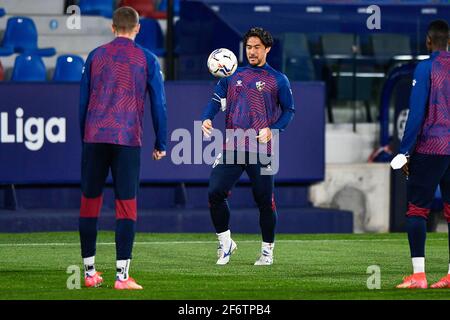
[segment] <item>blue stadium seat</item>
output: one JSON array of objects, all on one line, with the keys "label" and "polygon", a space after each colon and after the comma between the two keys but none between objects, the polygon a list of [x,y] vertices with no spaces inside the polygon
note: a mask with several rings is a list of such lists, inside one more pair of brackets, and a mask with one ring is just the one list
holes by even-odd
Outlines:
[{"label": "blue stadium seat", "polygon": [[[322,49],[324,55],[353,55],[352,47],[354,43],[354,35],[347,33],[330,33],[328,34],[323,34],[321,37]],[[359,37],[356,40],[356,44],[359,48]]]},{"label": "blue stadium seat", "polygon": [[56,64],[55,70],[53,76],[53,81],[80,81],[82,74],[82,69],[84,64],[84,60],[80,56],[74,55],[63,55],[58,57]]},{"label": "blue stadium seat", "polygon": [[35,24],[32,19],[20,16],[15,16],[8,19],[2,45],[3,50],[7,50],[31,55],[34,54],[42,56],[52,56],[56,54],[56,50],[53,48],[38,48],[38,36]]},{"label": "blue stadium seat", "polygon": [[[174,0],[174,14],[177,16],[179,16],[180,10],[180,0]],[[158,8],[160,12],[161,11],[167,11],[167,7],[168,3],[167,0],[162,0]]]},{"label": "blue stadium seat", "polygon": [[109,18],[112,18],[114,5],[115,5],[115,1],[113,0],[80,0],[79,2],[79,6],[82,14],[93,15],[98,15]]},{"label": "blue stadium seat", "polygon": [[14,81],[46,81],[46,68],[43,61],[41,57],[37,55],[31,55],[23,54],[16,57],[11,80]]},{"label": "blue stadium seat", "polygon": [[140,31],[136,38],[136,42],[143,47],[148,49],[156,55],[160,57],[165,55],[164,40],[162,30],[157,20],[146,18],[142,18],[144,19],[140,19]]},{"label": "blue stadium seat", "polygon": [[9,56],[13,54],[14,52],[13,48],[8,48],[10,47],[6,48],[0,47],[0,56]]},{"label": "blue stadium seat", "polygon": [[[1,48],[0,46],[0,56],[8,56],[14,53],[14,50],[10,48]],[[6,13],[4,9],[2,8],[0,8],[0,17],[3,17]],[[3,78],[3,69],[2,71],[2,80]]]},{"label": "blue stadium seat", "polygon": [[[357,35],[346,33],[330,33],[321,35],[321,43],[324,56],[324,60],[326,67],[321,71],[327,83],[327,96],[329,100],[344,101],[350,101],[354,99],[364,103],[367,122],[372,122],[372,118],[369,101],[372,99],[372,91],[374,80],[371,76],[357,77],[358,73],[365,73],[369,75],[373,73],[374,69],[370,62],[366,63],[365,61],[358,62],[352,60],[353,54],[353,46],[355,45],[359,53],[361,50],[360,39],[359,35]],[[353,74],[353,63],[355,63],[355,68],[356,74]],[[340,73],[351,75],[344,76]],[[356,89],[353,88],[354,81]]]},{"label": "blue stadium seat", "polygon": [[282,69],[288,78],[292,81],[310,81],[315,80],[315,72],[306,35],[301,33],[285,33],[282,38],[283,44],[283,50],[282,54],[283,58],[283,67]]},{"label": "blue stadium seat", "polygon": [[371,42],[374,56],[376,60],[379,64],[385,64],[389,63],[392,58],[397,55],[411,55],[412,51],[411,48],[410,39],[408,35],[400,34],[393,34],[388,33],[384,34],[375,34],[371,35]]}]

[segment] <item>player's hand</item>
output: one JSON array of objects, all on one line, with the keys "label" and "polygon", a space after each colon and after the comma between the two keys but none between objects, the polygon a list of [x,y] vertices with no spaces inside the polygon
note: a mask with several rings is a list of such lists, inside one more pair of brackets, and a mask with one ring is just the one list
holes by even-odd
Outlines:
[{"label": "player's hand", "polygon": [[259,134],[256,137],[260,143],[267,143],[271,140],[272,136],[272,132],[270,128],[267,127],[259,130]]},{"label": "player's hand", "polygon": [[207,119],[203,121],[202,126],[202,130],[204,134],[206,137],[210,137],[211,135],[212,129],[213,129],[212,125],[212,121],[209,119]]},{"label": "player's hand", "polygon": [[166,157],[166,151],[160,151],[156,149],[153,152],[152,156],[153,160],[159,160],[163,158],[165,155]]},{"label": "player's hand", "polygon": [[405,165],[402,168],[402,170],[405,176],[408,178],[410,173],[409,170],[409,157],[407,157],[407,161]]}]

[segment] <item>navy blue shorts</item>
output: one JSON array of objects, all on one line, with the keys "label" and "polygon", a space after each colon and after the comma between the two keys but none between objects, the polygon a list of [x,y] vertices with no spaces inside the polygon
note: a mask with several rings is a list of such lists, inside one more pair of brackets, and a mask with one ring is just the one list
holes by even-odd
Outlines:
[{"label": "navy blue shorts", "polygon": [[136,221],[137,213],[137,205],[136,198],[139,185],[140,159],[140,147],[134,147],[100,143],[84,143],[82,151],[81,180],[82,195],[80,211],[80,217],[85,218],[96,218],[99,216],[103,200],[103,189],[110,170],[112,174],[115,198],[116,216],[117,219],[130,219]]},{"label": "navy blue shorts", "polygon": [[142,148],[102,143],[84,143],[82,153],[82,169],[81,167],[82,180],[81,185],[83,194],[89,198],[94,198],[101,195],[108,175],[110,170],[112,175],[115,195],[115,199],[131,199],[136,197],[139,184],[140,160],[140,152]]},{"label": "navy blue shorts", "polygon": [[[251,182],[253,195],[255,200],[259,207],[271,207],[275,212],[274,187],[274,174],[262,174],[263,171],[270,170],[270,163],[267,158],[261,161],[258,155],[253,154],[254,158],[251,157],[249,152],[226,151],[223,156],[219,164],[212,169],[209,182],[209,194],[210,206],[213,199],[218,199],[221,201],[229,195],[233,187],[238,181],[242,174],[246,172]],[[229,164],[227,158],[231,163]]]},{"label": "navy blue shorts", "polygon": [[446,155],[430,155],[418,153],[414,153],[410,159],[409,168],[410,174],[407,182],[408,216],[416,215],[427,218],[434,199],[437,187],[440,186],[442,197],[444,204],[444,213],[448,222],[450,222],[450,156]]}]

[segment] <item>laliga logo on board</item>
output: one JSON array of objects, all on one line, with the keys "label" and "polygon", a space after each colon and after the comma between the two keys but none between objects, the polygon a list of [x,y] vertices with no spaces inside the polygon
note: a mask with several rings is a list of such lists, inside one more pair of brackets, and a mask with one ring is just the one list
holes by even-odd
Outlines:
[{"label": "laliga logo on board", "polygon": [[23,119],[24,111],[22,108],[16,108],[16,131],[11,133],[8,124],[8,112],[0,112],[0,143],[24,143],[27,149],[31,151],[37,151],[41,149],[46,138],[51,143],[66,143],[66,119],[53,117],[49,119],[45,122],[44,118],[40,117],[39,118],[31,117],[27,119]]}]

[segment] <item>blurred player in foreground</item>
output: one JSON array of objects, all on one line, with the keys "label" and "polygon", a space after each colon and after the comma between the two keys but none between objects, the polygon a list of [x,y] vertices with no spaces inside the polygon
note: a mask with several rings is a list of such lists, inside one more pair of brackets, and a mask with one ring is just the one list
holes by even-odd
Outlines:
[{"label": "blurred player in foreground", "polygon": [[[429,26],[426,39],[426,45],[431,54],[430,58],[419,63],[415,70],[410,101],[410,109],[404,135],[400,148],[400,154],[404,154],[409,159],[402,169],[408,178],[407,185],[407,191],[408,205],[406,226],[412,259],[413,274],[405,278],[402,284],[398,285],[397,288],[428,288],[425,272],[425,254],[426,226],[431,206],[437,186],[440,185],[444,207],[444,214],[449,226],[449,247],[450,245],[450,55],[448,51],[449,31],[448,22],[441,20],[435,20]],[[450,263],[447,275],[430,287],[434,288],[450,288]]]},{"label": "blurred player in foreground", "polygon": [[166,103],[162,76],[157,58],[149,51],[135,44],[134,40],[140,28],[138,12],[129,7],[121,7],[114,12],[112,30],[116,37],[113,41],[97,48],[90,53],[85,64],[81,83],[80,102],[80,125],[83,145],[82,152],[82,193],[79,224],[81,251],[85,269],[85,286],[94,287],[101,285],[103,280],[100,274],[95,268],[96,239],[97,235],[97,221],[102,205],[104,184],[110,169],[113,177],[115,198],[116,222],[115,240],[116,244],[116,264],[117,274],[114,289],[143,289],[129,275],[129,270],[135,233],[137,210],[136,197],[139,185],[140,155],[142,141],[145,98],[148,90],[150,96],[153,124],[156,135],[156,141],[153,153],[153,160],[159,160],[166,155]]},{"label": "blurred player in foreground", "polygon": [[[212,121],[221,107],[221,101],[226,98],[226,129],[234,131],[238,130],[251,131],[255,132],[254,139],[239,141],[235,144],[234,140],[226,144],[227,151],[221,162],[213,167],[210,178],[208,196],[211,216],[219,241],[218,257],[217,264],[224,265],[229,262],[230,256],[237,247],[236,243],[232,240],[229,227],[230,214],[227,199],[234,185],[245,170],[251,181],[254,199],[259,209],[262,238],[261,255],[254,265],[271,265],[273,261],[273,253],[277,215],[274,196],[274,174],[270,174],[270,165],[264,164],[259,160],[252,162],[250,153],[259,152],[254,147],[260,144],[267,144],[266,154],[270,154],[270,141],[274,132],[284,130],[292,119],[295,111],[292,93],[289,82],[286,76],[272,68],[266,61],[267,56],[273,44],[273,39],[270,33],[260,28],[252,28],[244,35],[244,43],[249,64],[243,68],[238,68],[234,74],[220,80],[215,89],[214,95],[204,112],[202,118],[202,129],[205,135],[209,136],[212,132]],[[244,161],[234,161],[243,154]],[[267,174],[261,174],[265,169]]]}]

